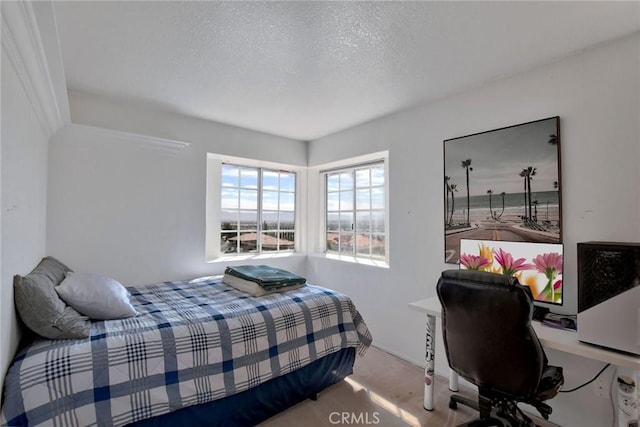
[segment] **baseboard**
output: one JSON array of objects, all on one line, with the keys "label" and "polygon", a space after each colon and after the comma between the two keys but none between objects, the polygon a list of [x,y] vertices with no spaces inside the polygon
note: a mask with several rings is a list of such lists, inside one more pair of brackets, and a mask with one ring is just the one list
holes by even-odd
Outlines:
[{"label": "baseboard", "polygon": [[425,365],[425,361],[418,361],[407,358],[404,356],[390,349],[388,349],[382,346],[376,345],[372,345],[372,347],[392,355],[393,356],[403,361],[411,364],[423,370],[424,370]]}]

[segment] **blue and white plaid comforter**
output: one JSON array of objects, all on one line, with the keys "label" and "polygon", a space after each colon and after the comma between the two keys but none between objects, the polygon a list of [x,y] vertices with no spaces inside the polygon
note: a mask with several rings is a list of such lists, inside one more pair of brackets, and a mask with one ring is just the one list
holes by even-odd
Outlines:
[{"label": "blue and white plaid comforter", "polygon": [[208,277],[191,281],[173,282],[130,288],[132,303],[140,314],[136,317],[118,320],[93,322],[91,337],[83,340],[55,340],[37,339],[29,346],[19,351],[5,379],[2,425],[118,426],[238,393],[309,364],[319,358],[347,347],[357,347],[361,355],[372,341],[369,330],[349,298],[339,293],[309,284],[297,290],[255,298],[221,283],[221,277]]}]

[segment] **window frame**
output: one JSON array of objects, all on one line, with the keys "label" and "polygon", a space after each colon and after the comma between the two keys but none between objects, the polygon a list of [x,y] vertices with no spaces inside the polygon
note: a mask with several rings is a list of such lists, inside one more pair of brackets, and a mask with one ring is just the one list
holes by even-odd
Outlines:
[{"label": "window frame", "polygon": [[[317,198],[320,199],[318,203],[314,203],[313,190],[310,194],[308,208],[311,215],[315,217],[314,212],[317,212],[317,218],[310,219],[312,227],[316,223],[317,228],[313,234],[315,242],[313,245],[318,256],[349,262],[353,262],[389,268],[390,256],[389,199],[389,161],[388,150],[332,162],[310,168],[310,181],[313,187],[318,191]],[[355,253],[349,254],[328,251],[326,238],[327,228],[327,185],[326,174],[342,170],[356,169],[363,166],[378,164],[382,164],[384,168],[384,216],[385,238],[384,257],[364,255]],[[354,208],[354,216],[356,211]]]},{"label": "window frame", "polygon": [[[220,155],[212,153],[207,153],[206,220],[205,244],[206,248],[206,262],[214,262],[219,260],[238,259],[248,259],[261,257],[276,256],[281,257],[300,253],[304,251],[305,240],[304,236],[306,228],[305,226],[306,210],[301,197],[306,186],[306,168],[304,167],[238,157]],[[293,249],[267,251],[245,252],[236,252],[228,253],[222,252],[220,242],[222,230],[221,222],[222,202],[222,168],[224,164],[253,169],[275,171],[284,171],[295,174],[294,209],[294,244]],[[262,215],[261,197],[259,192],[257,209],[258,215],[257,233],[262,233],[260,219]],[[259,178],[263,174],[259,172]],[[263,186],[260,181],[259,187]]]}]

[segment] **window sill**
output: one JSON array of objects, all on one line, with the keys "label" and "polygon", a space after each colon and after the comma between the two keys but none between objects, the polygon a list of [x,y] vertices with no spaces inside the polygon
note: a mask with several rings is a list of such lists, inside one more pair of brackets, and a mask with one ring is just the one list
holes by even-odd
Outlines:
[{"label": "window sill", "polygon": [[286,253],[241,254],[225,255],[206,261],[210,264],[235,262],[239,261],[260,260],[264,260],[280,258],[308,257],[332,260],[370,266],[372,267],[389,269],[389,265],[386,261],[382,260],[359,258],[346,255],[323,253],[316,253],[308,254],[297,252],[284,252]]},{"label": "window sill", "polygon": [[386,261],[382,260],[371,259],[363,258],[358,258],[353,256],[328,253],[314,253],[309,255],[309,257],[326,259],[352,263],[357,264],[370,266],[379,268],[383,268],[388,269],[389,265]]},{"label": "window sill", "polygon": [[263,260],[281,258],[301,257],[305,257],[307,255],[305,253],[293,252],[283,252],[281,253],[276,253],[244,254],[222,255],[213,259],[208,260],[207,263],[211,264],[220,263],[225,263],[241,261],[254,260]]}]

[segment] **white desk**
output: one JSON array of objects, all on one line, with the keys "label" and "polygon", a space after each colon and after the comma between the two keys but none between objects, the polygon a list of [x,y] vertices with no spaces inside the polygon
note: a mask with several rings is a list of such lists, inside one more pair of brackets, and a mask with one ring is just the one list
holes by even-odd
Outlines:
[{"label": "white desk", "polygon": [[[578,341],[577,332],[569,331],[545,326],[534,320],[533,326],[540,342],[544,347],[608,363],[621,367],[629,368],[636,371],[640,371],[640,357],[633,356],[601,348]],[[425,385],[423,406],[426,410],[433,411],[433,395],[435,356],[435,342],[436,334],[435,319],[441,315],[441,305],[437,296],[409,303],[409,308],[427,314]],[[450,371],[450,388],[453,392],[458,390],[458,378],[457,373]]]}]

